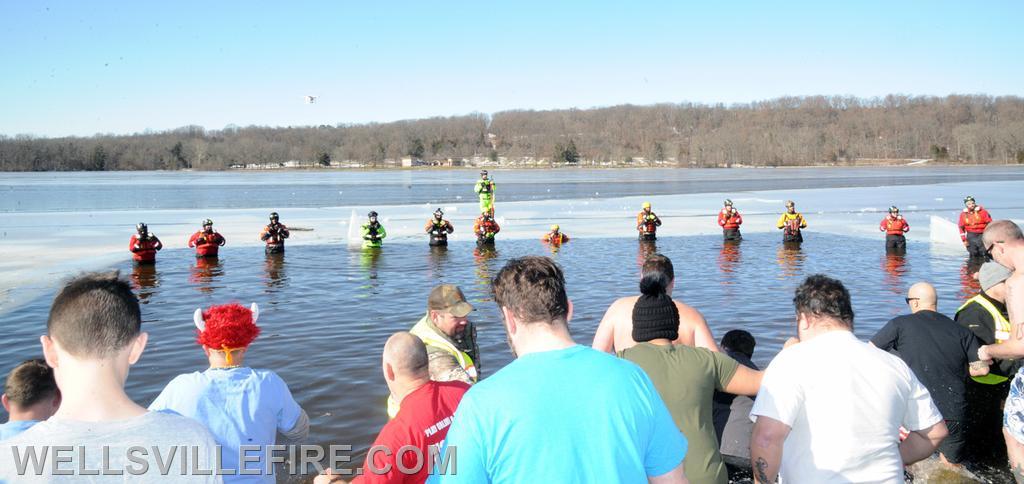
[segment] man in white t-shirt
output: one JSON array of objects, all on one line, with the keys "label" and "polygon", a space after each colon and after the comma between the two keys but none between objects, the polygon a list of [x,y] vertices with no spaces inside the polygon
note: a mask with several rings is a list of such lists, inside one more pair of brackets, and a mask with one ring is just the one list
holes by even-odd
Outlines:
[{"label": "man in white t-shirt", "polygon": [[[756,482],[774,482],[780,474],[783,481],[812,483],[851,482],[904,483],[903,466],[929,457],[947,434],[947,429],[927,390],[902,360],[857,339],[852,333],[854,316],[849,294],[840,281],[821,275],[809,276],[798,288],[794,297],[799,343],[783,350],[768,366],[751,413],[755,422],[751,444],[751,462]],[[901,443],[899,435],[900,425],[911,432]]]}]

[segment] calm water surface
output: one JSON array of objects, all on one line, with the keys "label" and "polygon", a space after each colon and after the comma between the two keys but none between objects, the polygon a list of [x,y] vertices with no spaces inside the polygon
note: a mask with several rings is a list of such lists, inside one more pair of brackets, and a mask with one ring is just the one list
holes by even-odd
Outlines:
[{"label": "calm water surface", "polygon": [[[912,244],[906,257],[885,256],[882,241],[810,233],[801,250],[784,249],[776,234],[753,234],[737,246],[723,244],[719,237],[664,238],[653,248],[628,239],[576,239],[555,252],[536,241],[500,241],[494,252],[480,253],[472,244],[456,243],[441,252],[422,245],[393,244],[377,252],[353,251],[341,246],[293,246],[283,258],[268,259],[259,248],[226,248],[217,264],[198,263],[187,250],[163,250],[157,267],[135,268],[125,263],[118,268],[133,280],[143,305],[144,330],[150,332],[149,347],[127,382],[130,396],[147,405],[174,375],[206,368],[203,352],[194,342],[192,314],[196,307],[233,301],[260,304],[262,334],[250,349],[246,364],[279,372],[312,419],[312,442],[352,445],[357,464],[385,420],[386,387],[380,372],[380,351],[388,335],[407,329],[424,313],[428,290],[439,281],[459,284],[478,309],[471,318],[478,325],[484,378],[511,361],[497,309],[489,293],[489,281],[508,258],[530,254],[553,255],[566,270],[569,294],[576,307],[571,329],[578,343],[589,344],[604,310],[617,297],[636,293],[639,260],[654,249],[671,257],[677,270],[676,296],[703,311],[717,339],[729,329],[746,328],[759,341],[754,360],[764,366],[794,332],[792,291],[804,276],[820,271],[842,279],[852,291],[857,317],[856,334],[866,340],[887,320],[905,310],[902,297],[908,285],[920,280],[932,281],[940,291],[940,310],[950,315],[964,297],[977,291],[976,283],[964,275],[965,261],[960,257],[933,255],[925,244]],[[5,371],[21,360],[39,356],[38,336],[44,331],[51,294],[0,317],[5,332],[0,351],[0,367]]]}]

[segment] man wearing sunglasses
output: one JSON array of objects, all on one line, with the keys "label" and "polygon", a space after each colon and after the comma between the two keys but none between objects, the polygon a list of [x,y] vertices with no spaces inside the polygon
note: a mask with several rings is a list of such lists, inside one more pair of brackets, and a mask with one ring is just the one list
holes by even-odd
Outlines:
[{"label": "man wearing sunglasses", "polygon": [[[983,240],[986,256],[994,260],[1014,272],[1005,282],[1007,291],[1006,302],[1011,325],[1010,338],[1002,343],[981,346],[977,354],[981,360],[1018,358],[1024,358],[1024,269],[1024,255],[1024,237],[1019,226],[1008,220],[999,220],[988,225],[983,234]],[[1003,432],[1012,471],[1017,482],[1024,482],[1024,378],[1023,369],[1018,371],[1011,383],[1009,392],[1004,407]]]},{"label": "man wearing sunglasses", "polygon": [[906,300],[911,313],[892,319],[870,340],[871,344],[883,350],[895,350],[927,389],[945,421],[949,434],[937,448],[944,463],[956,466],[964,463],[966,452],[966,401],[965,397],[968,379],[972,376],[982,376],[988,374],[988,366],[978,358],[978,349],[982,343],[973,333],[946,316],[937,312],[937,294],[935,288],[927,282],[918,282],[909,289]]}]

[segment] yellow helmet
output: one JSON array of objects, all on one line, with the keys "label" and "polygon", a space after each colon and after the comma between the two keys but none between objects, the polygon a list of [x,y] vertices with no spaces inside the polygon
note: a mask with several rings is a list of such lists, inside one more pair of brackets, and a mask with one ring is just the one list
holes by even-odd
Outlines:
[{"label": "yellow helmet", "polygon": [[555,224],[550,226],[552,231],[556,231],[560,229],[559,225]]},{"label": "yellow helmet", "polygon": [[643,202],[642,207],[642,208],[646,209],[651,208],[651,203],[649,202]]}]

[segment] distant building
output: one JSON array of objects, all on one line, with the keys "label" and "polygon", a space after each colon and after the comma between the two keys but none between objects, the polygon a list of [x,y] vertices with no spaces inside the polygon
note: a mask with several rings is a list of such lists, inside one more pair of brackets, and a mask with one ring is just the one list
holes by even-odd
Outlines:
[{"label": "distant building", "polygon": [[410,157],[403,157],[401,160],[401,167],[408,167],[421,166],[425,165],[424,161],[418,158]]}]

